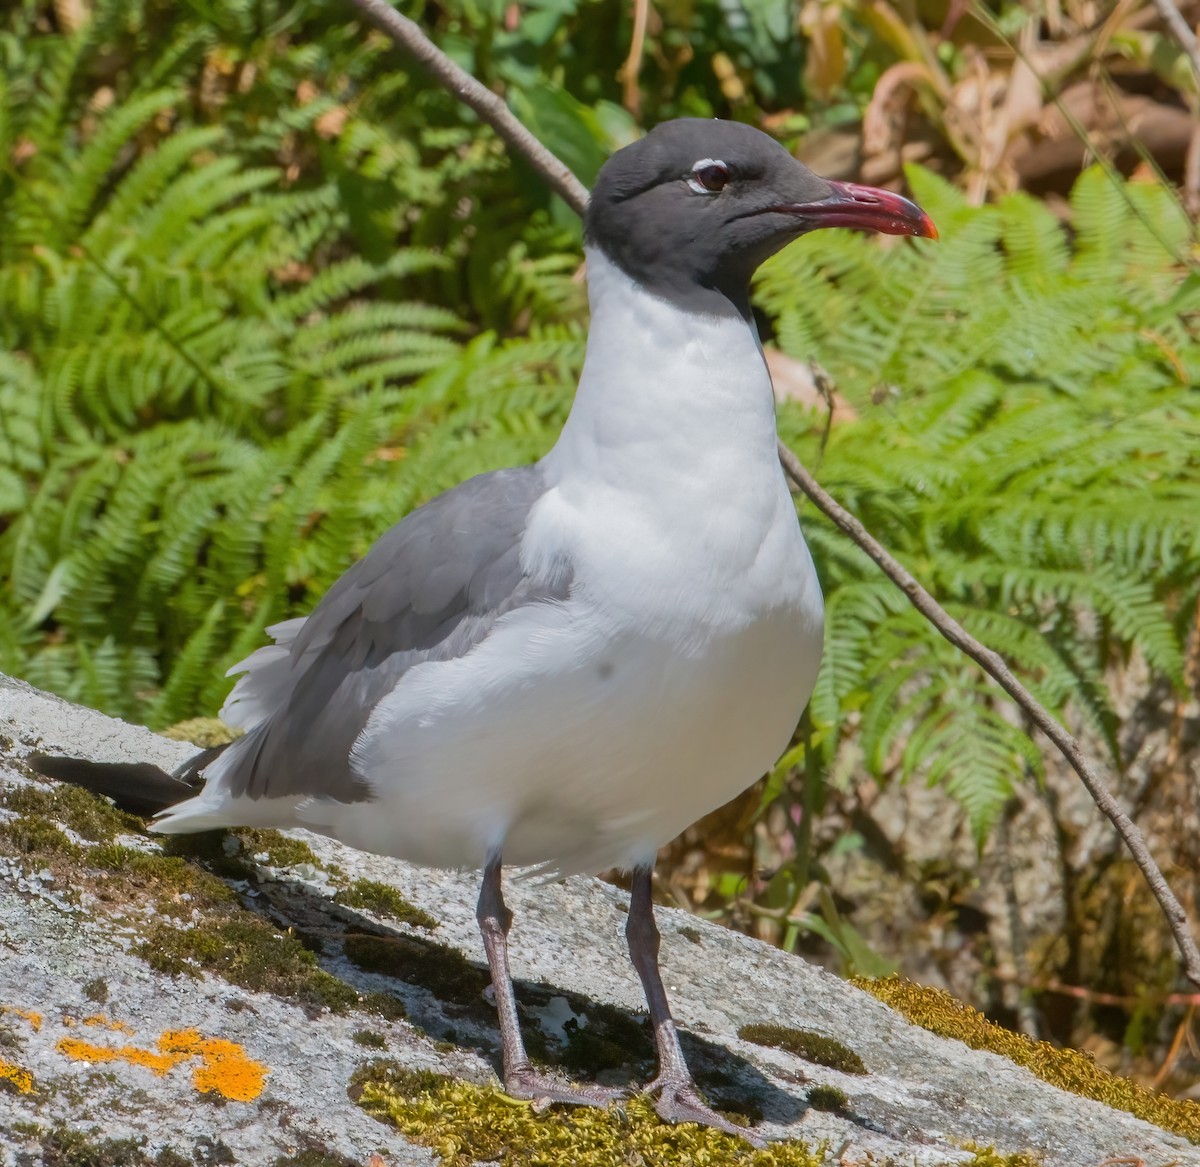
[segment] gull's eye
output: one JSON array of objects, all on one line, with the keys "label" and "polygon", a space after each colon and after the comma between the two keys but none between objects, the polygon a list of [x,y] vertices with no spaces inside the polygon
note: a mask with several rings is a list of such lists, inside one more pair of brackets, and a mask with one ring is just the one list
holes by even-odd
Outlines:
[{"label": "gull's eye", "polygon": [[688,182],[689,188],[699,194],[718,194],[732,178],[729,166],[722,161],[713,159],[702,159],[694,164]]}]

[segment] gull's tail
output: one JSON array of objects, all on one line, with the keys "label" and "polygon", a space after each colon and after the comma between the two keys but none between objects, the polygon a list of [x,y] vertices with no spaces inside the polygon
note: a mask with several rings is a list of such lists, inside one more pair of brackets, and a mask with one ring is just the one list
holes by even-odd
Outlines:
[{"label": "gull's tail", "polygon": [[149,763],[97,762],[85,759],[34,753],[26,759],[33,770],[47,777],[79,786],[112,799],[120,809],[140,816],[151,816],[196,795],[203,785],[202,771],[230,744],[226,743],[203,751],[190,759],[171,774]]}]

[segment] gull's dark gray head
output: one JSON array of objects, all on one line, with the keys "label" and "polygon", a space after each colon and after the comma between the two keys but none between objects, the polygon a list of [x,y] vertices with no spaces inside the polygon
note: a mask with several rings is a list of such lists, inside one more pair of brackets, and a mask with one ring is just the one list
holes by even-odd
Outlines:
[{"label": "gull's dark gray head", "polygon": [[819,227],[845,226],[887,233],[937,238],[932,222],[915,204],[891,192],[823,179],[807,168],[765,133],[742,123],[703,119],[680,119],[660,124],[645,137],[615,153],[600,171],[586,214],[585,235],[589,244],[598,248],[643,287],[692,311],[747,313],[749,280],[760,263],[797,237]]}]

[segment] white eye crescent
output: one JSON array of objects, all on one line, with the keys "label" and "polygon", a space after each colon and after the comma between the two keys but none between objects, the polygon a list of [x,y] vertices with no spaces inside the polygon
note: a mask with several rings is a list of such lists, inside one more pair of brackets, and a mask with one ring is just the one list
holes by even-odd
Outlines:
[{"label": "white eye crescent", "polygon": [[702,159],[694,163],[688,182],[689,188],[697,194],[711,195],[720,193],[731,179],[730,167],[723,161],[715,159]]}]

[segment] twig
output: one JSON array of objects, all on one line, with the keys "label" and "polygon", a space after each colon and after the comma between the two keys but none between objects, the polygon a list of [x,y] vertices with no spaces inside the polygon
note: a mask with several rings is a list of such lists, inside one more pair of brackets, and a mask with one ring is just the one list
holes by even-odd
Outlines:
[{"label": "twig", "polygon": [[[837,503],[814,479],[791,450],[780,441],[777,452],[787,474],[806,496],[830,519],[906,594],[912,604],[944,637],[970,657],[1004,689],[1060,751],[1079,776],[1094,801],[1118,831],[1160,905],[1181,955],[1186,976],[1200,986],[1200,953],[1191,934],[1189,919],[1150,853],[1143,834],[1106,787],[1103,776],[1084,753],[1079,743],[1034,697],[1016,677],[1001,656],[972,637],[866,529],[861,522]],[[586,190],[573,174],[517,120],[498,97],[452,62],[412,22],[389,7],[384,0],[350,0],[399,45],[426,65],[435,78],[456,94],[526,159],[573,209],[582,215],[587,199]]]},{"label": "twig", "polygon": [[1190,1002],[1176,1031],[1166,1055],[1149,1088],[1154,1091],[1160,1090],[1174,1070],[1184,1046],[1188,1044],[1188,1040],[1195,1012],[1195,1004]]},{"label": "twig", "polygon": [[1196,91],[1190,102],[1195,123],[1186,156],[1184,188],[1186,209],[1193,220],[1200,212],[1200,105],[1200,45],[1195,34],[1172,0],[1153,0],[1154,6],[1189,60],[1196,85]]},{"label": "twig", "polygon": [[618,79],[622,81],[624,107],[636,118],[641,116],[640,72],[643,59],[650,5],[649,0],[634,0],[633,28],[629,52],[626,60],[618,71]]},{"label": "twig", "polygon": [[568,167],[538,140],[508,109],[503,100],[455,63],[432,42],[413,21],[402,15],[383,0],[349,0],[371,22],[427,69],[438,82],[470,108],[524,159],[575,212],[583,216],[589,193]]},{"label": "twig", "polygon": [[[1184,175],[1184,203],[1189,216],[1194,219],[1200,217],[1200,112],[1194,123],[1186,155]],[[1200,99],[1196,99],[1197,109],[1200,111]]]},{"label": "twig", "polygon": [[1112,993],[1064,983],[1055,979],[1034,976],[1026,977],[996,968],[987,975],[1005,984],[1013,984],[1024,990],[1070,997],[1087,1005],[1111,1005],[1130,1011],[1139,1007],[1165,1007],[1183,1006],[1187,1009],[1194,1009],[1200,1005],[1200,993],[1159,993],[1150,991],[1133,994]]},{"label": "twig", "polygon": [[1094,801],[1117,829],[1163,911],[1182,956],[1185,973],[1192,982],[1200,985],[1200,953],[1192,937],[1188,918],[1149,851],[1144,836],[1110,792],[1101,775],[1073,736],[1044,708],[1012,672],[1001,656],[971,636],[861,524],[820,486],[790,449],[780,442],[779,455],[787,473],[820,510],[854,541],[907,596],[914,607],[947,639],[987,672],[1013,699],[1055,745],[1077,773]]},{"label": "twig", "polygon": [[1172,0],[1153,0],[1154,5],[1166,25],[1189,59],[1194,75],[1198,91],[1200,91],[1200,45],[1194,32]]}]

